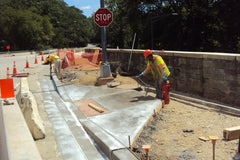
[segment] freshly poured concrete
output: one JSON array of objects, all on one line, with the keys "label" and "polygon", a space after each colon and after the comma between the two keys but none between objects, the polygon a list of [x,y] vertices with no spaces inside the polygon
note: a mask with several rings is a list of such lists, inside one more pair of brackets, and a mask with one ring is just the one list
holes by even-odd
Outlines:
[{"label": "freshly poured concrete", "polygon": [[[130,135],[130,139],[131,145],[137,139],[140,133],[143,128],[149,121],[154,113],[160,109],[162,102],[159,100],[149,96],[145,97],[145,93],[143,93],[133,90],[114,89],[97,87],[91,86],[82,86],[68,85],[62,84],[54,75],[54,82],[59,93],[64,101],[72,102],[81,100],[92,99],[99,104],[111,112],[108,113],[90,117],[85,117],[81,115],[77,117],[88,133],[91,137],[97,144],[100,148],[108,157],[112,155],[114,150],[126,150],[129,146],[129,142],[128,138]],[[74,112],[75,113],[79,112],[76,109]],[[126,151],[120,151],[124,153]]]},{"label": "freshly poured concrete", "polygon": [[87,159],[98,160],[104,159],[95,147],[92,141],[85,131],[73,112],[74,108],[71,108],[74,106],[69,102],[64,102],[56,92],[52,82],[47,79],[43,79],[40,81],[42,88],[43,92],[44,104],[46,111],[52,123],[55,133],[58,145],[64,159],[76,160],[79,159],[83,160]]}]

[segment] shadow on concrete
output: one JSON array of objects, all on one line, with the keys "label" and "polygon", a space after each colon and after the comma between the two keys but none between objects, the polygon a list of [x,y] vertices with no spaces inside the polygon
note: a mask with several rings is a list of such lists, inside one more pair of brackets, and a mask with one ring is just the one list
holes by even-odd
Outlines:
[{"label": "shadow on concrete", "polygon": [[135,100],[131,100],[130,102],[134,102],[143,101],[148,101],[153,100],[156,98],[149,96],[137,96],[132,98],[135,98]]}]

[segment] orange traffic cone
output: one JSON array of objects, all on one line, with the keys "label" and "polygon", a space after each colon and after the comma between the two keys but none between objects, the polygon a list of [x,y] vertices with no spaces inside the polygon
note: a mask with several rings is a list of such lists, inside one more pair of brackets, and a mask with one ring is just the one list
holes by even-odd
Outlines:
[{"label": "orange traffic cone", "polygon": [[29,68],[29,63],[27,58],[26,61],[26,68]]},{"label": "orange traffic cone", "polygon": [[44,59],[43,54],[41,60],[44,61]]},{"label": "orange traffic cone", "polygon": [[35,56],[35,64],[37,64],[38,63],[36,54]]},{"label": "orange traffic cone", "polygon": [[13,74],[13,76],[17,75],[17,71],[15,63],[15,61],[14,61]]},{"label": "orange traffic cone", "polygon": [[10,78],[9,67],[7,67],[7,78]]}]

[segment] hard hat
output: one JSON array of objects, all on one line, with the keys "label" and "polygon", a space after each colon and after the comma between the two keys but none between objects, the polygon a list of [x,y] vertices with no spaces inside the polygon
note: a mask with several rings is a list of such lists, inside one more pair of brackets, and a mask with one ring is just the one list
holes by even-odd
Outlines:
[{"label": "hard hat", "polygon": [[144,51],[144,55],[145,59],[150,55],[152,54],[152,50],[148,49]]}]

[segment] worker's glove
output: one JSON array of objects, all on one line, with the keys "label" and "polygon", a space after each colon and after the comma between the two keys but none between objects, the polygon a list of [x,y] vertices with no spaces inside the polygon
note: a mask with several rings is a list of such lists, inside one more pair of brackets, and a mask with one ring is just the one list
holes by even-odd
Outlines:
[{"label": "worker's glove", "polygon": [[143,76],[143,74],[139,74],[138,77],[138,78],[142,78]]},{"label": "worker's glove", "polygon": [[162,81],[167,82],[168,78],[166,77],[162,79],[164,80]]}]

